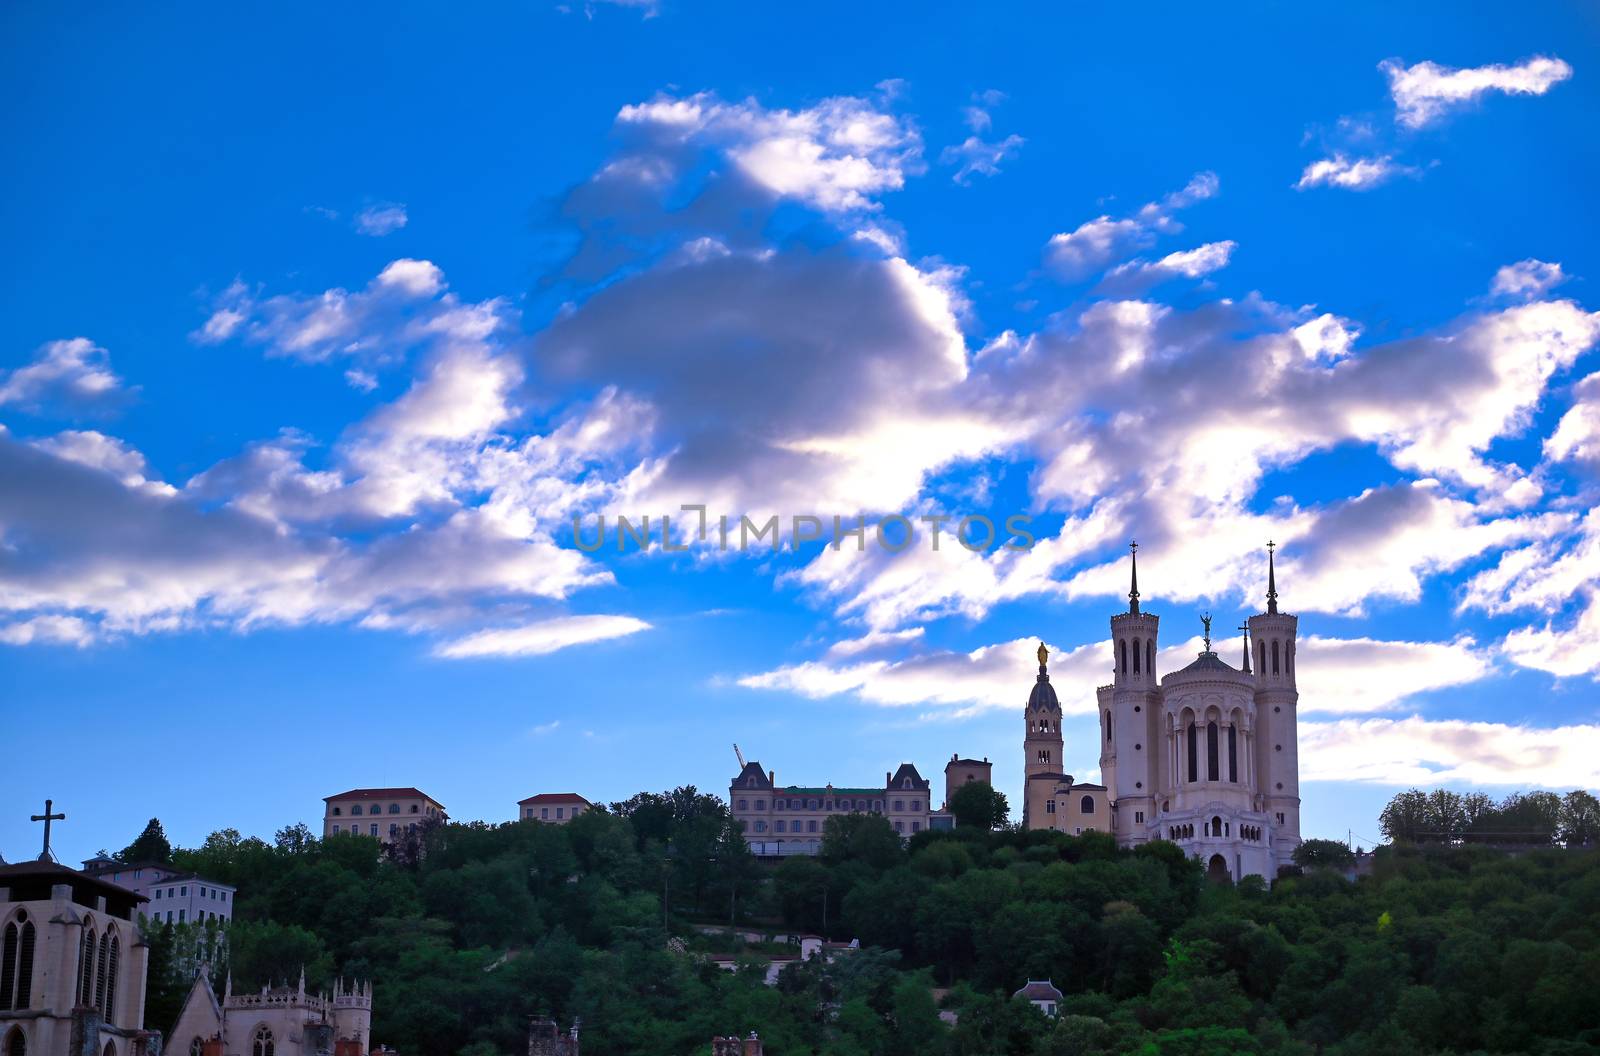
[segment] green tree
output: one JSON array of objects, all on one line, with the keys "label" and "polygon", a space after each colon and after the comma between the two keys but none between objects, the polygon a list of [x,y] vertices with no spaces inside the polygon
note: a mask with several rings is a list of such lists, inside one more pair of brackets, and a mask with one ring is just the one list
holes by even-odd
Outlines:
[{"label": "green tree", "polygon": [[1391,843],[1411,843],[1416,841],[1420,835],[1429,830],[1431,820],[1427,794],[1417,789],[1411,789],[1394,795],[1379,815],[1379,825],[1386,839]]},{"label": "green tree", "polygon": [[1566,794],[1561,803],[1557,836],[1567,848],[1591,847],[1600,842],[1600,800],[1585,790],[1575,790]]},{"label": "green tree", "polygon": [[820,853],[823,860],[832,864],[855,861],[874,869],[887,869],[904,861],[905,853],[903,840],[887,819],[879,815],[854,813],[829,817],[825,823]]},{"label": "green tree", "polygon": [[1302,842],[1295,850],[1292,857],[1295,863],[1305,869],[1322,868],[1342,869],[1354,864],[1355,856],[1349,845],[1341,841],[1322,839],[1310,839]]},{"label": "green tree", "polygon": [[172,862],[173,849],[165,834],[159,819],[151,818],[139,836],[116,856],[121,861],[128,863],[151,862],[165,864]]},{"label": "green tree", "polygon": [[969,781],[956,790],[950,797],[948,809],[954,815],[957,825],[988,830],[998,829],[1006,824],[1009,814],[1009,807],[1006,796],[984,781]]}]

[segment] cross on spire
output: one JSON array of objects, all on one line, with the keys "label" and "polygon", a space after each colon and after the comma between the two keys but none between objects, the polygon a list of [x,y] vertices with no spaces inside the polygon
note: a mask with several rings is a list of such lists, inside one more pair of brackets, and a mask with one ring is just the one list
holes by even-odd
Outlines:
[{"label": "cross on spire", "polygon": [[1248,633],[1248,623],[1241,623],[1238,629],[1242,632],[1243,648],[1243,665],[1241,670],[1245,673],[1250,673],[1251,669],[1250,664],[1250,649]]},{"label": "cross on spire", "polygon": [[46,862],[53,861],[53,856],[50,850],[50,837],[52,821],[57,820],[65,820],[66,816],[64,813],[52,813],[53,800],[47,799],[45,803],[45,809],[43,814],[30,815],[32,822],[44,822],[42,851],[37,860]]},{"label": "cross on spire", "polygon": [[1267,613],[1276,614],[1278,610],[1277,605],[1278,597],[1275,584],[1274,550],[1276,545],[1274,541],[1269,541],[1267,548],[1269,552],[1269,578],[1267,594]]},{"label": "cross on spire", "polygon": [[1130,603],[1129,614],[1138,615],[1140,611],[1139,604],[1139,592],[1137,586],[1137,553],[1138,545],[1136,541],[1131,541],[1129,547],[1132,560],[1132,572],[1129,599]]}]

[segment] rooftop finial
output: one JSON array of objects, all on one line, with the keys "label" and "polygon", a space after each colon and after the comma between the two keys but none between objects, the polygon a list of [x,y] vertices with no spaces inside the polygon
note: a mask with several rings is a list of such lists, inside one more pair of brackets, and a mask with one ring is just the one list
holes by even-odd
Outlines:
[{"label": "rooftop finial", "polygon": [[1245,673],[1251,673],[1250,660],[1250,649],[1248,633],[1248,623],[1242,623],[1238,629],[1242,631],[1243,649],[1243,664],[1241,670]]},{"label": "rooftop finial", "polygon": [[1208,611],[1201,616],[1204,630],[1203,637],[1205,650],[1206,654],[1211,652],[1211,637],[1210,633],[1212,616]]},{"label": "rooftop finial", "polygon": [[1129,547],[1132,558],[1132,565],[1131,586],[1129,596],[1130,604],[1129,613],[1135,615],[1139,614],[1139,593],[1137,585],[1137,553],[1138,545],[1136,541],[1131,541]]},{"label": "rooftop finial", "polygon": [[1039,663],[1039,670],[1037,678],[1037,682],[1049,682],[1047,667],[1047,663],[1049,652],[1047,648],[1041,640],[1037,652],[1037,656]]},{"label": "rooftop finial", "polygon": [[1275,582],[1275,567],[1274,558],[1275,542],[1271,541],[1267,544],[1269,554],[1269,577],[1267,595],[1267,614],[1276,614],[1278,610],[1277,605],[1277,594]]}]

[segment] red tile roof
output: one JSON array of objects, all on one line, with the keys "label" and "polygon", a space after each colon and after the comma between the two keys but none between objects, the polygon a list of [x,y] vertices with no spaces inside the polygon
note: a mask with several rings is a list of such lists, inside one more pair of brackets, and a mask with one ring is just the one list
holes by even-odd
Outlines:
[{"label": "red tile roof", "polygon": [[573,803],[591,806],[590,801],[575,793],[545,793],[535,795],[519,801],[518,805],[523,806],[531,804],[568,804]]},{"label": "red tile roof", "polygon": [[356,799],[360,800],[410,798],[422,798],[442,807],[436,800],[414,787],[355,789],[334,796],[324,797],[325,801]]}]

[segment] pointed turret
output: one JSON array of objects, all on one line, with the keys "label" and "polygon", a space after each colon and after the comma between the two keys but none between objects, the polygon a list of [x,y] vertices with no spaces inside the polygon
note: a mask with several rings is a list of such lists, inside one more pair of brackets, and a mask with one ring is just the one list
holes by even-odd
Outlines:
[{"label": "pointed turret", "polygon": [[1248,633],[1249,627],[1248,623],[1243,623],[1238,628],[1242,633],[1243,652],[1242,653],[1242,665],[1241,670],[1246,674],[1251,673],[1250,659],[1250,647]]},{"label": "pointed turret", "polygon": [[1278,596],[1275,583],[1275,565],[1274,558],[1275,542],[1270,541],[1267,545],[1269,556],[1269,574],[1267,594],[1267,614],[1274,614],[1278,613]]},{"label": "pointed turret", "polygon": [[1129,546],[1131,557],[1131,580],[1129,596],[1129,614],[1136,615],[1140,614],[1139,595],[1137,580],[1137,553],[1138,545],[1136,541],[1131,541]]}]

